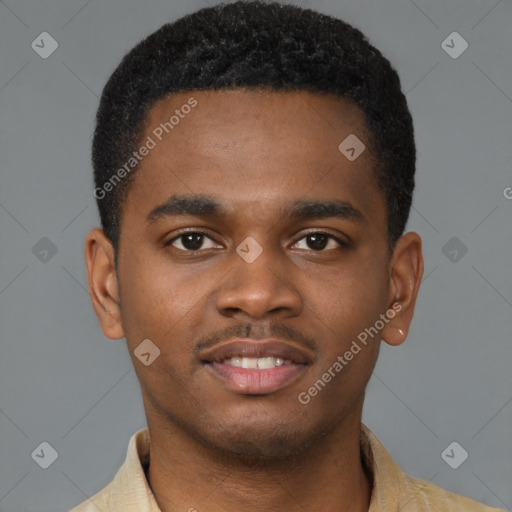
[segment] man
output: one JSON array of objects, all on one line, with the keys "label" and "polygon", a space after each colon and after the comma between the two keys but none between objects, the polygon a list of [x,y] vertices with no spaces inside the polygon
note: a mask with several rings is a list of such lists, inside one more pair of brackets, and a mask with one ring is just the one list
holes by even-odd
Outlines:
[{"label": "man", "polygon": [[412,120],[395,70],[359,31],[339,20],[294,6],[257,2],[237,2],[201,10],[163,27],[143,41],[126,56],[107,83],[101,99],[93,145],[95,191],[103,229],[93,229],[86,238],[86,258],[91,298],[105,336],[116,340],[125,336],[142,391],[148,427],[132,436],[126,460],[112,483],[74,511],[274,511],[486,511],[495,510],[404,474],[361,420],[365,389],[377,359],[381,340],[393,346],[405,342],[423,272],[421,239],[415,232],[404,233],[414,189],[415,149]]}]

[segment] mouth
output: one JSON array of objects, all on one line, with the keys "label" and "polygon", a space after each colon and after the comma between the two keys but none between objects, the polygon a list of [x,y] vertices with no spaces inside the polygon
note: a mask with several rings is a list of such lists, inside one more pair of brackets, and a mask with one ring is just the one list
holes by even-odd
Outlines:
[{"label": "mouth", "polygon": [[234,356],[221,362],[225,364],[245,369],[256,369],[261,370],[270,369],[281,366],[294,364],[291,360],[282,358],[280,357],[268,356],[256,358],[257,357],[250,357]]},{"label": "mouth", "polygon": [[200,354],[201,363],[208,368],[215,379],[228,389],[237,393],[247,395],[266,395],[282,389],[298,379],[308,366],[313,362],[314,354],[310,349],[296,344],[273,339],[261,340],[238,339],[217,345]]}]

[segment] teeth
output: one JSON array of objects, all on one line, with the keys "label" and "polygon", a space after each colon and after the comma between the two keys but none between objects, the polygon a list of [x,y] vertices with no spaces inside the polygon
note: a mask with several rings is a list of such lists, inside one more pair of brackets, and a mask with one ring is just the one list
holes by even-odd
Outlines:
[{"label": "teeth", "polygon": [[229,359],[231,365],[238,367],[242,367],[242,358],[240,357],[232,357],[230,361]]},{"label": "teeth", "polygon": [[258,365],[259,359],[253,358],[249,358],[246,357],[242,358],[242,368],[249,369],[254,369],[258,368]]},{"label": "teeth", "polygon": [[276,365],[276,359],[273,357],[265,357],[263,358],[259,358],[257,362],[258,362],[258,368],[268,369],[270,368],[274,368]]},{"label": "teeth", "polygon": [[225,359],[224,364],[229,364],[236,367],[240,367],[246,369],[271,369],[278,366],[287,365],[291,364],[291,361],[286,361],[282,358],[266,357],[258,358],[242,357],[236,356],[226,360]]}]

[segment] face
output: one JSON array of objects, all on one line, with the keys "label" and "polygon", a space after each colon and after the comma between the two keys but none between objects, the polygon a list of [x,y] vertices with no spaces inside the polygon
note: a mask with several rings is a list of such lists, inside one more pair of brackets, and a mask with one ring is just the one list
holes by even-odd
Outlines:
[{"label": "face", "polygon": [[[298,452],[361,409],[364,391],[376,361],[381,337],[398,345],[398,328],[406,329],[417,289],[409,277],[421,277],[421,254],[418,237],[400,240],[391,259],[388,252],[386,204],[374,176],[375,160],[368,147],[354,160],[349,160],[337,146],[352,133],[365,144],[368,138],[361,111],[342,99],[305,92],[283,93],[240,90],[175,94],[154,104],[149,113],[140,145],[152,146],[140,162],[123,206],[117,275],[114,270],[111,246],[98,230],[89,235],[87,254],[92,299],[106,335],[113,338],[125,337],[142,390],[148,425],[167,425],[216,450],[249,456],[284,456]],[[137,347],[148,338],[161,352],[147,367],[135,355]],[[382,317],[397,299],[403,311]],[[165,124],[176,113],[172,128]]]}]

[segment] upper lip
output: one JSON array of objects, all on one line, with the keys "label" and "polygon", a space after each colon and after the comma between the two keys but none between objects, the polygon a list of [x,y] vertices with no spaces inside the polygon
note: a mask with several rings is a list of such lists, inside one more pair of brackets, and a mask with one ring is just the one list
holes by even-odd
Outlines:
[{"label": "upper lip", "polygon": [[308,364],[312,362],[313,358],[313,353],[307,348],[294,342],[284,341],[276,339],[253,340],[251,339],[237,339],[220,343],[200,352],[200,359],[204,362],[222,362],[233,357],[238,356],[254,358],[269,357],[281,358],[297,364]]}]

